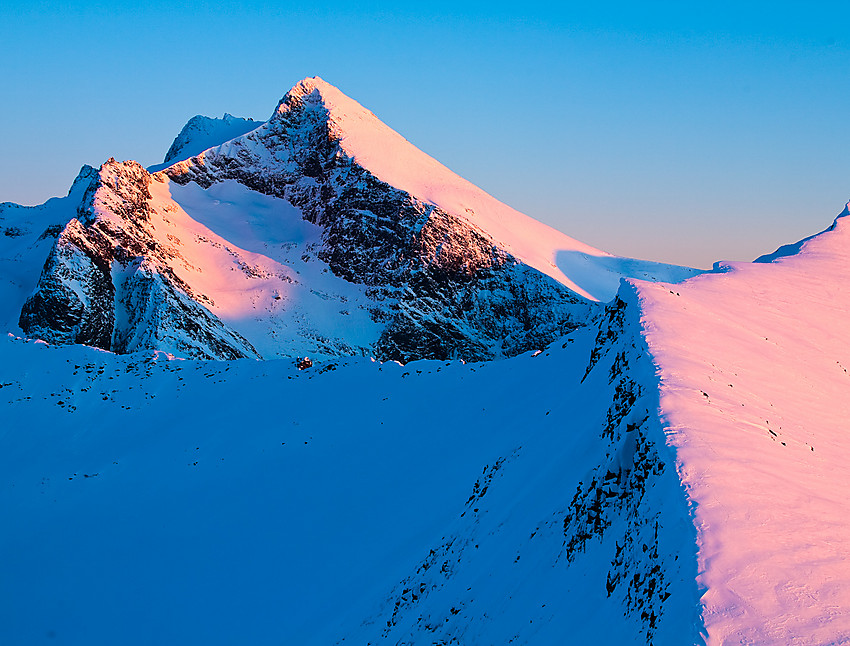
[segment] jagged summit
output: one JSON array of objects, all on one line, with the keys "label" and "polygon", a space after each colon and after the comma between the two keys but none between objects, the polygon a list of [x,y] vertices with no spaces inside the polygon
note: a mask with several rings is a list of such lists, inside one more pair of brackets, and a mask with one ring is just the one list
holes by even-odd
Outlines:
[{"label": "jagged summit", "polygon": [[[614,296],[622,276],[654,280],[678,280],[698,272],[663,264],[629,259],[625,264],[619,258],[577,240],[504,204],[417,148],[398,133],[383,123],[369,110],[320,77],[300,80],[281,100],[271,118],[251,135],[206,152],[194,164],[188,159],[185,167],[204,165],[206,158],[240,155],[244,158],[255,142],[271,139],[285,129],[288,139],[298,141],[302,145],[327,147],[328,162],[339,156],[349,160],[385,184],[403,192],[425,205],[437,207],[483,231],[513,257],[557,281],[576,294],[593,301],[608,301]],[[279,147],[272,145],[269,151],[283,164],[290,162],[291,146]],[[186,168],[178,166],[168,173],[173,178]],[[306,170],[316,174],[316,167]]]},{"label": "jagged summit", "polygon": [[379,179],[427,203],[441,208],[483,229],[515,256],[541,272],[552,277],[582,296],[596,300],[608,300],[613,294],[588,292],[579,281],[567,275],[557,267],[558,251],[577,252],[592,257],[612,257],[607,253],[576,240],[500,202],[417,148],[398,133],[384,124],[370,111],[329,83],[318,77],[303,79],[291,89],[280,103],[272,119],[286,119],[294,107],[303,103],[327,111],[329,133],[337,140],[341,151]]},{"label": "jagged summit", "polygon": [[405,362],[422,358],[479,360],[506,357],[544,346],[567,331],[586,325],[604,302],[613,297],[623,276],[674,281],[696,274],[696,270],[615,257],[583,244],[499,202],[412,145],[358,103],[318,77],[301,81],[285,95],[268,121],[260,123],[225,115],[222,119],[193,117],[174,142],[161,171],[150,173],[133,162],[107,162],[90,178],[82,200],[47,258],[37,287],[21,308],[20,325],[27,334],[58,343],[84,343],[119,352],[158,348],[182,356],[209,358],[368,355]]}]

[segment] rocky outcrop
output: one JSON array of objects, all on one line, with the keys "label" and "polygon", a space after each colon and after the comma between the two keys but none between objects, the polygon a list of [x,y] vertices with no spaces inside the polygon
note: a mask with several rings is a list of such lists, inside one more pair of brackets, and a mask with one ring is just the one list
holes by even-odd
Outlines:
[{"label": "rocky outcrop", "polygon": [[377,357],[405,362],[419,358],[480,360],[508,356],[546,345],[559,335],[586,323],[596,304],[582,298],[548,276],[518,261],[487,233],[466,220],[386,184],[344,152],[320,90],[304,82],[287,94],[270,120],[255,131],[162,171],[177,183],[195,182],[204,187],[226,180],[235,180],[253,190],[283,198],[302,209],[305,218],[323,227],[323,246],[318,255],[338,277],[368,286],[375,301],[373,317],[387,325],[374,349]]},{"label": "rocky outcrop", "polygon": [[117,162],[111,159],[105,163],[90,181],[77,214],[61,231],[47,260],[36,288],[22,308],[19,325],[26,334],[55,343],[81,343],[123,353],[146,349],[158,349],[189,357],[229,359],[258,356],[251,344],[224,324],[199,302],[202,298],[173,272],[173,264],[180,259],[178,249],[160,243],[153,235],[151,220],[153,207],[149,187],[153,177],[136,162]]},{"label": "rocky outcrop", "polygon": [[110,276],[110,260],[104,258],[86,234],[85,229],[76,218],[66,226],[48,257],[36,291],[26,302],[21,313],[19,324],[28,335],[61,344],[78,343],[110,350],[114,321],[114,289]]},{"label": "rocky outcrop", "polygon": [[[559,419],[551,446],[533,448],[531,429],[521,444],[483,467],[465,503],[458,499],[458,513],[445,533],[422,549],[422,556],[388,592],[377,612],[362,623],[363,642],[466,644],[471,643],[686,643],[698,625],[697,609],[695,530],[676,471],[674,451],[665,444],[664,430],[657,414],[659,403],[654,363],[642,334],[639,305],[632,285],[624,285],[619,295],[594,322],[596,337],[582,329],[528,360],[540,363],[532,378],[541,378],[551,361],[576,381],[568,382],[573,396],[587,405],[583,410],[553,409],[544,403],[529,416],[528,425],[546,425],[545,419]],[[603,608],[628,631],[615,636],[596,628],[591,639],[581,625],[586,607],[597,621]],[[525,461],[547,454],[563,456],[550,467],[559,474],[549,482]],[[573,613],[565,631],[554,638],[545,625],[555,620],[556,603],[563,603]],[[566,356],[576,359],[586,350],[589,366],[583,377],[579,362],[564,366]],[[522,621],[505,622],[518,599]],[[552,582],[556,576],[559,582],[522,587],[530,580]],[[593,415],[586,414],[593,401],[601,407]],[[489,613],[488,603],[498,602],[499,612]],[[532,480],[541,485],[534,493],[526,488]],[[541,402],[548,397],[541,386]],[[540,593],[539,604],[530,601]]]}]

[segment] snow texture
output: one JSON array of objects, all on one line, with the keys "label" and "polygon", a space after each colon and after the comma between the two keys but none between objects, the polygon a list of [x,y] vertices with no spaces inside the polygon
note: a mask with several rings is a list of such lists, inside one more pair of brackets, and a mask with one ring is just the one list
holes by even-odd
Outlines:
[{"label": "snow texture", "polygon": [[649,347],[660,367],[661,407],[671,444],[677,448],[680,476],[695,506],[704,620],[709,644],[850,644],[850,521],[847,513],[850,443],[850,325],[846,322],[850,304],[850,221],[846,207],[830,229],[787,248],[770,263],[724,264],[722,273],[708,274],[675,286],[641,284],[640,291]]},{"label": "snow texture", "polygon": [[635,320],[618,301],[596,331],[579,330],[545,352],[485,364],[423,361],[406,366],[363,359],[318,363],[303,371],[286,360],[220,362],[175,360],[162,353],[114,354],[80,346],[54,347],[13,337],[0,340],[0,395],[7,423],[0,438],[0,503],[6,515],[0,550],[17,558],[2,560],[0,575],[5,591],[0,618],[11,643],[134,644],[167,643],[450,643],[679,644],[697,639],[699,626],[694,526],[657,418],[653,372]]}]

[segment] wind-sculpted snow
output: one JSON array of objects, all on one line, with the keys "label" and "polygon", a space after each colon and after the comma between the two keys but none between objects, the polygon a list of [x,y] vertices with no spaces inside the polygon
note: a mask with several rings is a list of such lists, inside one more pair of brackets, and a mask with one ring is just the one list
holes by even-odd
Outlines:
[{"label": "wind-sculpted snow", "polygon": [[680,475],[695,506],[704,620],[709,644],[850,644],[850,533],[847,494],[850,483],[850,324],[850,220],[847,208],[829,230],[778,252],[775,262],[721,265],[723,271],[673,286],[642,284],[639,290],[650,350],[660,366],[662,412],[678,457]]}]

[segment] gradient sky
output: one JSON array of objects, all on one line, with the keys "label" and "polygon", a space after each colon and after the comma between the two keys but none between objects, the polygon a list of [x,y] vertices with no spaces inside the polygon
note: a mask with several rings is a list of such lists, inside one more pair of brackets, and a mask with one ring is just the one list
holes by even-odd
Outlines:
[{"label": "gradient sky", "polygon": [[850,196],[850,119],[850,6],[846,3],[588,3],[556,6],[542,3],[377,3],[165,2],[69,2],[0,4],[0,67],[3,91],[0,103],[0,200],[31,204],[65,193],[83,162],[97,166],[110,156],[158,164],[183,124],[194,114],[268,117],[283,94],[302,77],[319,75],[359,101],[417,146],[506,203],[594,246],[619,254],[704,267],[719,259],[747,260],[826,228]]}]

